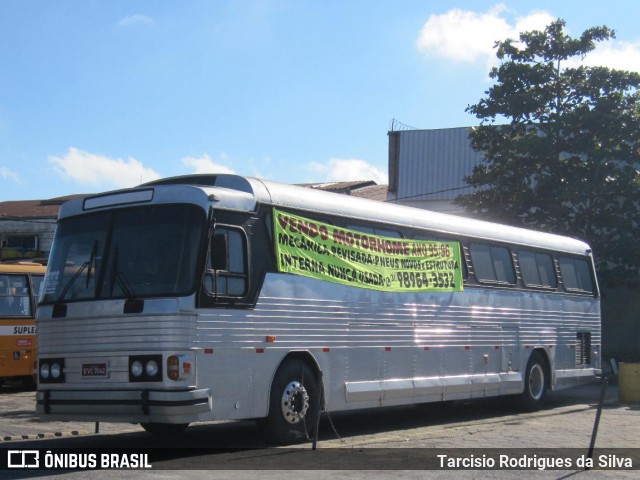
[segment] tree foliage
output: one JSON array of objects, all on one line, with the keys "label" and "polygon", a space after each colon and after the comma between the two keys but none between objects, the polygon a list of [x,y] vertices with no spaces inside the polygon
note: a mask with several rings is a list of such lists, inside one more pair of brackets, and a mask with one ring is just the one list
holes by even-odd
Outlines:
[{"label": "tree foliage", "polygon": [[457,203],[466,207],[469,211],[484,214],[495,220],[581,238],[592,244],[602,275],[607,282],[629,282],[637,279],[640,260],[640,74],[601,67],[586,67],[580,62],[599,42],[614,38],[614,32],[606,26],[590,28],[578,38],[571,38],[564,33],[565,21],[558,19],[541,31],[522,32],[518,43],[510,38],[496,44],[499,65],[491,70],[490,76],[495,82],[477,104],[466,109],[482,121],[470,134],[471,146],[484,154],[484,161],[465,181],[478,189],[474,193],[457,198]]}]

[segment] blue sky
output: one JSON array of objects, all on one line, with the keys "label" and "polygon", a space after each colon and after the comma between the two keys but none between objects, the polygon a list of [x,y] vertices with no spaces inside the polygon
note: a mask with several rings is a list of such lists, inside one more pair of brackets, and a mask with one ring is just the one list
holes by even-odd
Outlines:
[{"label": "blue sky", "polygon": [[292,183],[363,179],[387,182],[387,132],[392,118],[418,128],[443,128],[478,124],[464,109],[479,100],[490,85],[488,71],[494,60],[493,41],[516,36],[519,31],[541,28],[554,18],[565,18],[569,32],[576,37],[586,28],[604,24],[616,30],[616,39],[600,46],[586,61],[631,70],[640,70],[640,4],[636,1],[522,1],[242,0],[176,1],[163,0],[59,1],[0,0],[0,201],[45,198],[131,186],[160,177],[200,172],[230,172]]}]

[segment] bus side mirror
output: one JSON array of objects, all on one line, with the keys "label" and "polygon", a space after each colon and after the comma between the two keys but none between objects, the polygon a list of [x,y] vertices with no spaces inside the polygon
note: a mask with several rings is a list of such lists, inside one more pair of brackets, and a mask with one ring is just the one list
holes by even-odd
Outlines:
[{"label": "bus side mirror", "polygon": [[228,270],[228,266],[227,262],[228,254],[227,234],[215,234],[212,240],[211,245],[211,251],[210,255],[211,261],[211,268],[214,270]]}]

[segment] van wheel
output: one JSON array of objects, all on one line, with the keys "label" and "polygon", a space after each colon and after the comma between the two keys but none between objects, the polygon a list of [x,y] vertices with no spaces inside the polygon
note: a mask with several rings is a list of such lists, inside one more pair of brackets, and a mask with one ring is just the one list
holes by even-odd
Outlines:
[{"label": "van wheel", "polygon": [[189,423],[181,424],[157,423],[141,423],[142,428],[146,431],[156,436],[168,437],[180,434],[189,426]]},{"label": "van wheel", "polygon": [[316,376],[313,371],[305,362],[287,360],[279,367],[274,377],[270,392],[269,411],[267,418],[261,422],[261,426],[268,439],[273,443],[282,444],[289,444],[311,439],[314,433],[318,411],[319,394]]},{"label": "van wheel", "polygon": [[524,392],[518,398],[518,406],[524,410],[530,412],[539,410],[542,406],[546,397],[547,391],[547,373],[546,364],[542,356],[539,352],[533,352],[528,362],[525,373],[525,385]]}]

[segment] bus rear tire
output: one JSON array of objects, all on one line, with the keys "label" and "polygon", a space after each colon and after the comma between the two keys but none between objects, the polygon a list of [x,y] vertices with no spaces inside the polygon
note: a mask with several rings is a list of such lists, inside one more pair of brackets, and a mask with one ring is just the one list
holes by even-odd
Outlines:
[{"label": "bus rear tire", "polygon": [[316,376],[308,364],[302,361],[287,360],[277,370],[271,387],[268,416],[259,423],[265,435],[270,442],[282,445],[295,443],[313,438],[318,413],[319,392]]},{"label": "bus rear tire", "polygon": [[524,392],[517,397],[517,404],[523,410],[529,412],[537,411],[541,409],[546,398],[548,381],[547,380],[548,371],[543,357],[538,351],[533,351],[530,357],[525,372]]},{"label": "bus rear tire", "polygon": [[141,427],[146,431],[156,436],[167,437],[176,435],[180,434],[186,430],[189,425],[188,423],[182,424],[154,423],[140,423]]}]

